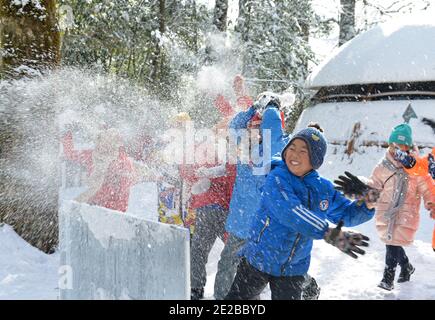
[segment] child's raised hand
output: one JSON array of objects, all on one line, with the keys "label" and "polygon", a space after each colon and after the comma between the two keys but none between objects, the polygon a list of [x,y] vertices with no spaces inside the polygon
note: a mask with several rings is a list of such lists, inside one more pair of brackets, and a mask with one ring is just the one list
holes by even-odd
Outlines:
[{"label": "child's raised hand", "polygon": [[368,209],[373,209],[376,205],[377,200],[378,200],[380,195],[380,191],[372,188],[360,180],[360,179],[349,172],[345,171],[345,176],[341,175],[333,182],[336,184],[335,189],[343,193],[346,197],[354,198],[360,201],[365,203]]},{"label": "child's raised hand", "polygon": [[336,184],[335,189],[341,192],[345,195],[349,197],[353,197],[359,199],[364,199],[367,195],[371,188],[363,182],[357,177],[345,170],[345,176],[341,175],[333,182]]},{"label": "child's raised hand", "polygon": [[400,162],[405,168],[410,169],[414,167],[416,163],[416,159],[411,155],[407,152],[401,150],[397,148],[396,148],[394,152],[393,157],[396,161]]}]

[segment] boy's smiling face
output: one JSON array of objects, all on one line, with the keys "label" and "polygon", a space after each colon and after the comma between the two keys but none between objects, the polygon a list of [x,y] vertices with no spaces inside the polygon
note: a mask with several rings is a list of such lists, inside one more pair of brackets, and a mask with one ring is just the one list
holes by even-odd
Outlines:
[{"label": "boy's smiling face", "polygon": [[309,150],[306,142],[300,139],[295,139],[286,150],[284,156],[286,165],[291,172],[295,175],[300,177],[304,175],[313,169],[310,160],[309,154]]}]

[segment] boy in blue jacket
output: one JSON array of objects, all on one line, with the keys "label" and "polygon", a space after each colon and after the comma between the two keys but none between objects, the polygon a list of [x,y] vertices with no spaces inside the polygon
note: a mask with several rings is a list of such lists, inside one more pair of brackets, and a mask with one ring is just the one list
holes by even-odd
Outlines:
[{"label": "boy in blue jacket", "polygon": [[[225,228],[229,235],[224,248],[221,254],[215,281],[214,295],[217,300],[224,299],[230,288],[235,276],[240,258],[237,253],[243,245],[248,237],[251,223],[255,215],[260,203],[261,193],[260,189],[263,185],[265,181],[267,172],[260,172],[268,170],[257,170],[266,167],[264,163],[257,165],[250,163],[242,163],[239,161],[237,165],[237,173],[229,210],[229,214],[226,223]],[[269,130],[270,136],[270,143],[269,148],[263,146],[263,142],[256,146],[260,149],[253,152],[269,159],[268,163],[274,159],[275,154],[279,161],[279,155],[289,139],[282,128],[282,121],[280,113],[280,100],[276,95],[270,94],[260,94],[256,103],[247,110],[239,113],[232,120],[229,127],[237,133],[240,129],[242,133],[255,119],[257,115],[261,114],[260,134],[263,136],[265,130]]]},{"label": "boy in blue jacket", "polygon": [[[226,298],[230,300],[240,299],[244,300],[257,299],[266,286],[270,285],[273,300],[286,300],[301,299],[303,283],[310,264],[311,252],[314,239],[323,239],[354,258],[365,253],[359,246],[368,246],[368,238],[358,233],[340,230],[342,223],[346,226],[356,226],[369,220],[374,216],[373,204],[368,202],[351,201],[335,190],[333,184],[328,180],[319,176],[316,170],[322,165],[326,153],[327,143],[319,125],[302,130],[293,136],[281,153],[281,160],[268,175],[262,191],[260,206],[250,230],[250,234],[246,243],[240,252],[242,259],[232,286]],[[334,229],[330,228],[326,220],[341,225]]]}]

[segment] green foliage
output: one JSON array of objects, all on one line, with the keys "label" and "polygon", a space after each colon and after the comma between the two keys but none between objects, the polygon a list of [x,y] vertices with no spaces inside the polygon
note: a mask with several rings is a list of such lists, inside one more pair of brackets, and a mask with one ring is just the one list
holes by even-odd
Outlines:
[{"label": "green foliage", "polygon": [[[180,48],[190,55],[197,53],[203,40],[200,28],[204,28],[209,13],[203,6],[199,6],[192,0],[182,1],[166,0],[164,16],[159,16],[159,0],[129,0],[103,1],[61,0],[62,4],[71,6],[74,14],[75,26],[66,32],[63,43],[63,62],[68,65],[73,65],[98,67],[103,71],[111,73],[134,80],[159,94],[163,98],[171,97],[177,83],[178,71],[181,67],[185,71],[193,71],[196,67],[184,60],[180,66],[174,65],[170,50],[174,47]],[[160,32],[161,23],[164,23],[164,34]],[[156,58],[159,62],[159,70],[156,70]]]},{"label": "green foliage", "polygon": [[255,83],[257,92],[267,90],[281,92],[289,89],[298,95],[297,105],[284,110],[286,119],[289,124],[289,129],[293,127],[305,105],[307,97],[303,90],[304,82],[308,74],[308,64],[315,59],[314,54],[308,42],[309,37],[311,33],[328,33],[330,29],[329,23],[322,22],[320,17],[315,14],[311,6],[311,1],[306,0],[302,1],[291,0],[285,1],[261,0],[256,1],[242,0],[236,31],[240,36],[243,55],[243,72],[247,77],[262,80]]}]

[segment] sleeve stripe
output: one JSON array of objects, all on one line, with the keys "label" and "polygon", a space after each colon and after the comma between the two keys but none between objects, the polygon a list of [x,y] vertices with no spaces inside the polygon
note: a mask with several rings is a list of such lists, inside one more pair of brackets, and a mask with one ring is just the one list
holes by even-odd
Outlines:
[{"label": "sleeve stripe", "polygon": [[281,187],[281,182],[278,176],[275,176],[275,180],[280,190],[280,192],[286,201],[289,201],[289,198],[286,193]]},{"label": "sleeve stripe", "polygon": [[318,217],[313,214],[312,212],[305,208],[301,206],[298,206],[300,207],[296,207],[300,210],[306,213],[310,216],[315,220],[319,222],[323,227],[327,226],[327,223]]},{"label": "sleeve stripe", "polygon": [[[313,226],[317,229],[322,231],[322,230],[329,225],[326,222],[322,220],[307,209],[300,205],[292,209],[292,211],[302,219]],[[278,176],[275,176],[275,180],[280,190],[281,195],[283,196],[286,201],[289,201],[289,198],[285,191],[281,188],[281,182]]]},{"label": "sleeve stripe", "polygon": [[286,201],[289,201],[289,199],[286,193],[284,192],[286,191],[281,190],[281,194],[282,194]]},{"label": "sleeve stripe", "polygon": [[320,223],[316,220],[312,218],[313,217],[307,214],[299,208],[297,207],[294,209],[292,210],[295,210],[301,214],[303,215],[314,223],[318,226],[323,229],[324,228],[327,226],[322,223]]},{"label": "sleeve stripe", "polygon": [[320,227],[316,224],[312,222],[303,216],[294,209],[291,210],[302,219],[313,226],[317,229],[321,231],[324,229]]}]

